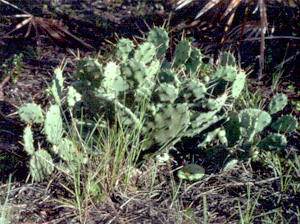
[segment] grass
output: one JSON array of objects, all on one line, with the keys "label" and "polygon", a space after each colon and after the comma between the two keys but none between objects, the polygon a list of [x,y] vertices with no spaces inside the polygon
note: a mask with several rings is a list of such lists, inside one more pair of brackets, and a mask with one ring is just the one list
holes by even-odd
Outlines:
[{"label": "grass", "polygon": [[[81,223],[85,223],[87,208],[92,204],[102,201],[111,201],[111,197],[115,188],[125,193],[131,186],[136,174],[135,169],[141,151],[144,143],[140,141],[141,131],[143,122],[139,122],[139,124],[132,129],[123,125],[120,116],[117,116],[116,123],[105,128],[95,125],[93,129],[88,133],[84,130],[78,127],[74,119],[72,119],[72,126],[68,129],[72,129],[70,138],[78,145],[87,157],[88,161],[86,162],[80,159],[85,157],[79,156],[76,166],[69,165],[72,182],[71,186],[63,185],[67,192],[69,192],[73,199],[67,199],[55,200],[77,211],[77,215]],[[145,105],[141,105],[141,121],[143,118],[143,112]],[[109,203],[114,211],[113,203]]]},{"label": "grass", "polygon": [[246,206],[244,214],[243,215],[242,207],[240,203],[240,201],[238,201],[238,209],[240,217],[241,223],[244,224],[248,224],[252,223],[253,218],[253,214],[255,210],[261,192],[259,192],[257,193],[257,197],[255,197],[254,201],[251,206],[252,197],[253,197],[251,193],[251,186],[249,185],[247,185],[247,199]]},{"label": "grass", "polygon": [[0,219],[0,223],[3,224],[9,223],[10,215],[10,208],[8,208],[9,204],[8,206],[9,195],[11,187],[11,174],[9,177],[8,184],[7,193],[4,203],[2,204],[1,200],[0,203],[1,201],[0,208],[1,214]]}]

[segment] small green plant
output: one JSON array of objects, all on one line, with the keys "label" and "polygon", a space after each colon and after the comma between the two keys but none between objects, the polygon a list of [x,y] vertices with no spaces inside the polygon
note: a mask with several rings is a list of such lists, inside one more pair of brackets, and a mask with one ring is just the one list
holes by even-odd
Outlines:
[{"label": "small green plant", "polygon": [[17,82],[19,73],[21,73],[23,70],[23,57],[24,57],[23,53],[19,53],[21,54],[15,54],[10,58],[6,59],[4,63],[2,65],[6,74],[11,75],[11,79],[13,83],[15,83]]},{"label": "small green plant", "polygon": [[[296,110],[300,111],[300,100],[294,100],[293,102],[292,100],[292,105],[294,105]],[[296,87],[295,89],[294,83],[293,85],[289,85],[288,88],[289,89],[294,92],[295,92],[299,95],[300,95],[300,91],[296,92]]]}]

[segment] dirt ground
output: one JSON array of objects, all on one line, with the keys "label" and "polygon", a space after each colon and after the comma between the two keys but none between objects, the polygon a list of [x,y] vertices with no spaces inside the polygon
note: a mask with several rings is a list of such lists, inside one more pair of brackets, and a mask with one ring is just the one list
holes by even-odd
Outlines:
[{"label": "dirt ground", "polygon": [[[67,82],[71,80],[77,57],[93,56],[99,52],[104,53],[111,49],[111,43],[116,43],[119,37],[142,37],[151,27],[160,26],[168,21],[175,42],[180,38],[182,21],[193,18],[197,11],[177,11],[170,21],[170,15],[175,6],[169,1],[157,0],[139,3],[135,1],[123,1],[123,3],[112,3],[108,1],[78,1],[69,0],[61,1],[55,6],[46,1],[25,1],[21,4],[26,11],[46,20],[60,20],[72,35],[64,33],[56,39],[41,30],[39,39],[33,28],[28,36],[24,37],[28,29],[27,25],[7,35],[22,19],[3,17],[21,12],[1,3],[0,4],[0,56],[0,175],[1,180],[0,195],[1,203],[5,200],[8,185],[7,181],[9,174],[14,173],[9,199],[11,218],[10,223],[80,223],[79,214],[74,213],[74,207],[66,207],[54,199],[72,197],[61,185],[59,181],[70,182],[68,178],[56,173],[49,183],[33,183],[27,181],[28,173],[28,158],[21,144],[24,125],[20,120],[17,113],[18,108],[26,103],[35,102],[44,106],[51,100],[45,90],[52,79],[53,69],[66,63],[65,72]],[[249,188],[260,198],[255,211],[255,215],[274,209],[281,209],[283,216],[290,217],[291,223],[297,223],[300,195],[292,192],[278,192],[280,181],[270,169],[241,160],[236,167],[224,173],[213,169],[213,165],[209,160],[205,166],[212,169],[202,182],[185,184],[178,189],[180,201],[172,202],[172,168],[167,165],[159,166],[155,184],[151,183],[153,161],[149,160],[142,169],[142,174],[137,183],[138,188],[129,190],[126,195],[116,188],[110,202],[92,204],[87,207],[84,215],[85,223],[203,223],[203,211],[207,209],[211,223],[226,223],[230,219],[232,224],[239,221],[238,202],[247,202]],[[275,40],[268,43],[274,51],[265,53],[270,62],[266,66],[266,75],[263,80],[257,81],[255,71],[250,77],[249,89],[260,88],[260,92],[267,98],[274,94],[270,87],[272,83],[271,75],[283,60],[288,60],[284,65],[284,72],[277,92],[286,93],[291,101],[299,101],[299,70],[299,40]],[[188,21],[185,25],[187,35],[196,35],[195,45],[203,48],[206,53],[215,54],[221,49],[216,40],[204,39],[202,31],[197,32],[197,26],[190,26]],[[241,59],[248,59],[244,66],[251,66],[257,72],[259,49],[258,44],[245,43],[240,46]],[[289,136],[289,152],[297,151],[299,147],[299,134]],[[8,69],[4,66],[21,54],[23,54],[23,60],[20,68],[16,66]],[[299,112],[290,105],[285,112],[299,117]],[[249,200],[252,204],[256,203],[255,196]],[[280,199],[280,205],[272,203]],[[297,26],[290,32],[300,30]],[[290,84],[294,86],[294,90],[289,89]],[[277,49],[287,49],[283,53]],[[43,135],[35,138],[43,140]],[[205,199],[208,207],[203,205]],[[153,186],[150,194],[149,187]],[[75,39],[73,34],[81,40]],[[182,207],[187,209],[181,212]],[[184,214],[179,216],[179,211]],[[211,36],[215,35],[213,30]]]}]

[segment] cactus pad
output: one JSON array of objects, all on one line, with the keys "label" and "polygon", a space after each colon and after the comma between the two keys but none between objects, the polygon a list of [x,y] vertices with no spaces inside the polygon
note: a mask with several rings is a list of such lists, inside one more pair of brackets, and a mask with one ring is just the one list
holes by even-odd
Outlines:
[{"label": "cactus pad", "polygon": [[29,103],[25,105],[21,107],[20,107],[18,112],[21,119],[27,123],[42,123],[44,120],[44,118],[42,110],[40,106],[34,103]]},{"label": "cactus pad", "polygon": [[268,107],[270,114],[274,114],[282,110],[283,110],[283,109],[287,104],[287,100],[288,102],[287,96],[284,94],[277,94],[273,96],[269,104],[269,107]]},{"label": "cactus pad", "polygon": [[134,58],[137,60],[142,62],[146,64],[150,63],[153,59],[156,53],[154,44],[148,43],[147,42],[140,45],[139,45],[134,54]]},{"label": "cactus pad", "polygon": [[191,46],[189,41],[185,40],[181,40],[176,47],[174,55],[174,62],[173,66],[176,68],[181,65],[184,65],[190,57],[192,50]]},{"label": "cactus pad", "polygon": [[202,167],[196,164],[188,164],[183,167],[183,168],[178,171],[177,176],[181,179],[193,181],[201,179],[205,174],[205,169]]},{"label": "cactus pad", "polygon": [[30,172],[32,176],[33,179],[38,182],[42,181],[44,179],[53,172],[54,169],[53,162],[51,155],[46,151],[42,149],[40,149],[34,153],[30,160]]},{"label": "cactus pad", "polygon": [[195,48],[192,48],[191,54],[189,59],[187,60],[186,65],[187,74],[191,74],[189,75],[194,76],[199,72],[200,67],[202,64],[202,55],[200,50]]},{"label": "cactus pad", "polygon": [[278,134],[274,133],[276,134],[271,134],[262,140],[258,146],[259,148],[272,150],[277,149],[282,149],[286,148],[287,144],[287,141],[284,135]]},{"label": "cactus pad", "polygon": [[273,123],[272,122],[271,129],[274,131],[280,133],[285,133],[287,134],[296,131],[298,125],[297,120],[296,118],[290,115],[287,115],[280,117],[278,120]]},{"label": "cactus pad", "polygon": [[115,51],[116,57],[121,60],[124,61],[125,61],[130,57],[133,50],[134,45],[132,41],[124,38],[122,38],[118,43],[116,46]]},{"label": "cactus pad", "polygon": [[169,46],[169,38],[167,33],[164,29],[160,28],[153,28],[149,33],[147,38],[148,42],[152,43],[155,45],[157,53],[156,56],[158,59],[162,57],[166,52]]},{"label": "cactus pad", "polygon": [[55,145],[58,145],[60,142],[62,138],[63,131],[62,124],[62,120],[59,106],[55,105],[51,105],[51,106],[49,110],[46,115],[45,124],[45,132],[47,140],[51,143]]},{"label": "cactus pad", "polygon": [[33,155],[35,151],[33,143],[33,137],[31,129],[28,125],[24,130],[23,140],[24,142],[24,148],[27,153],[32,156]]}]

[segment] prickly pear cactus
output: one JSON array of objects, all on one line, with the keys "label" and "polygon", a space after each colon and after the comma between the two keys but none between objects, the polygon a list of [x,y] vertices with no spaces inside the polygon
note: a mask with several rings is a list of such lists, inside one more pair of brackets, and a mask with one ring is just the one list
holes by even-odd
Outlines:
[{"label": "prickly pear cactus", "polygon": [[221,66],[227,67],[225,66],[231,66],[236,67],[237,65],[235,58],[233,54],[229,52],[224,52],[221,56],[220,60]]},{"label": "prickly pear cactus", "polygon": [[189,58],[186,62],[185,66],[186,66],[187,73],[191,75],[193,78],[199,72],[200,68],[203,63],[202,62],[202,55],[199,49],[194,48],[193,47]]},{"label": "prickly pear cactus", "polygon": [[47,140],[51,143],[55,145],[58,145],[60,142],[62,138],[63,133],[62,120],[59,106],[57,105],[51,105],[50,109],[49,110],[46,115],[45,124],[45,132]]},{"label": "prickly pear cactus", "polygon": [[144,132],[150,132],[148,136],[148,140],[146,142],[145,147],[149,148],[154,145],[161,147],[165,144],[171,144],[169,143],[175,144],[181,138],[188,127],[189,123],[190,117],[187,104],[179,104],[174,106],[171,104],[167,104],[158,111],[156,112],[155,116],[150,117],[149,121],[145,125]]},{"label": "prickly pear cactus", "polygon": [[[278,149],[276,150],[284,149],[287,145],[287,140],[284,134],[288,134],[296,131],[298,124],[296,118],[290,115],[286,115],[282,116],[276,120],[275,114],[283,109],[287,103],[287,97],[283,94],[277,94],[272,97],[268,109],[270,113],[273,113],[272,117],[268,112],[257,109],[251,109],[251,108],[242,110],[238,113],[231,113],[229,116],[229,120],[224,124],[224,128],[226,132],[226,136],[228,140],[229,146],[233,146],[236,144],[242,143],[242,146],[247,147],[251,147],[255,146],[261,149],[270,150]],[[256,135],[260,136],[264,129],[276,133],[271,133],[260,140],[258,140],[262,137],[255,138]]]},{"label": "prickly pear cactus", "polygon": [[241,111],[240,110],[239,116],[241,120],[241,128],[242,134],[246,136],[247,140],[247,141],[251,142],[253,139],[255,134],[256,134],[262,131],[265,127],[269,125],[271,121],[271,117],[267,112],[257,109],[245,109]]},{"label": "prickly pear cactus", "polygon": [[[33,103],[22,106],[19,110],[19,114],[22,119],[31,125],[34,123],[43,123],[44,127],[44,131],[47,140],[52,146],[50,144],[49,150],[56,154],[70,166],[75,160],[81,156],[75,148],[72,141],[66,138],[62,138],[64,133],[62,116],[60,106],[63,87],[62,77],[62,73],[58,68],[55,72],[54,80],[50,89],[57,104],[58,105],[51,105],[44,118],[41,107]],[[25,151],[31,156],[30,163],[30,173],[35,181],[41,181],[52,173],[55,165],[49,152],[44,149],[35,150],[33,135],[30,126],[27,126],[24,130],[23,140]],[[74,89],[69,90],[70,95],[75,94],[69,97],[68,101],[73,107],[77,100],[81,99],[80,94]]]},{"label": "prickly pear cactus", "polygon": [[287,145],[287,140],[285,136],[281,134],[273,133],[264,138],[259,144],[258,147],[262,149],[272,150],[281,149],[285,149]]},{"label": "prickly pear cactus", "polygon": [[277,94],[273,96],[269,104],[269,107],[268,107],[270,114],[274,114],[282,110],[283,110],[283,109],[287,104],[288,100],[286,95],[284,94]]},{"label": "prickly pear cactus", "polygon": [[293,132],[296,131],[298,125],[297,120],[296,118],[290,115],[286,115],[281,117],[273,123],[272,122],[271,129],[275,132],[277,132],[283,134],[288,134]]},{"label": "prickly pear cactus", "polygon": [[147,42],[140,45],[139,45],[134,54],[134,58],[139,61],[144,62],[142,63],[147,64],[151,62],[154,58],[156,54],[155,46],[152,44]]},{"label": "prickly pear cactus", "polygon": [[117,57],[121,60],[125,61],[130,57],[133,50],[134,45],[133,42],[127,39],[122,38],[118,43],[115,50],[116,54]]},{"label": "prickly pear cactus", "polygon": [[42,110],[40,106],[34,103],[29,103],[19,108],[18,112],[21,119],[27,123],[40,123],[44,122],[44,118]]},{"label": "prickly pear cactus", "polygon": [[175,68],[181,65],[183,65],[187,62],[190,57],[192,50],[191,46],[189,42],[190,41],[185,40],[181,40],[176,47],[174,55],[174,60],[173,65]]},{"label": "prickly pear cactus", "polygon": [[54,99],[56,103],[56,104],[60,105],[62,95],[63,87],[63,75],[61,69],[56,69],[54,72],[55,75],[53,81],[52,80],[52,85],[49,89],[52,94]]},{"label": "prickly pear cactus", "polygon": [[30,126],[28,126],[24,129],[23,140],[24,144],[24,148],[27,153],[32,156],[34,154],[35,150],[34,145],[33,136]]},{"label": "prickly pear cactus", "polygon": [[160,28],[153,28],[149,33],[147,38],[148,42],[152,43],[155,45],[157,53],[156,56],[158,59],[164,56],[166,52],[169,47],[169,38],[167,33],[164,29]]},{"label": "prickly pear cactus", "polygon": [[[153,145],[161,147],[165,145],[173,145],[182,138],[193,138],[213,125],[221,126],[217,123],[226,117],[226,108],[230,108],[234,101],[240,94],[245,83],[246,75],[236,67],[235,58],[229,52],[226,57],[229,58],[225,64],[214,70],[211,66],[211,72],[205,76],[211,81],[205,83],[199,75],[201,68],[205,67],[202,61],[203,57],[199,49],[192,47],[191,42],[185,39],[181,40],[177,45],[172,60],[167,60],[165,56],[169,47],[168,33],[161,28],[155,28],[150,31],[146,41],[135,47],[131,40],[121,39],[115,46],[115,57],[105,65],[97,61],[93,62],[89,59],[81,59],[77,65],[77,71],[75,75],[78,80],[71,85],[82,96],[77,105],[81,104],[88,108],[90,117],[103,117],[103,121],[115,123],[118,117],[126,127],[132,127],[143,124],[143,138],[151,139],[145,147],[146,151]],[[140,105],[146,105],[144,113],[140,112]],[[145,114],[142,120],[141,114]]]},{"label": "prickly pear cactus", "polygon": [[31,174],[33,179],[38,182],[43,180],[44,179],[53,172],[54,168],[53,161],[51,156],[46,150],[40,149],[39,150],[35,152],[32,156],[30,160],[30,174]]}]

